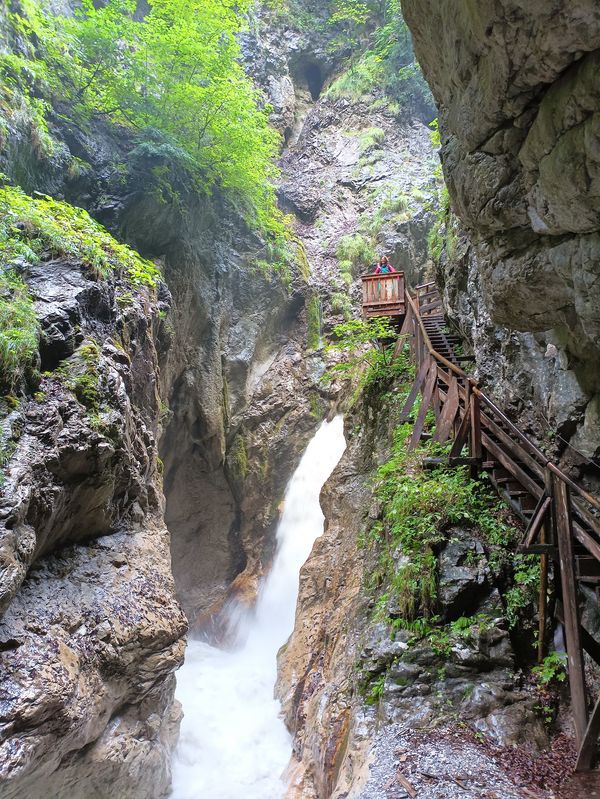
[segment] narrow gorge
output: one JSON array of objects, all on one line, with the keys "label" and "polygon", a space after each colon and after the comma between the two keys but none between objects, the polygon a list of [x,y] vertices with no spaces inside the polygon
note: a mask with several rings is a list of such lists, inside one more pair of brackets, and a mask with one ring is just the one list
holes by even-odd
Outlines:
[{"label": "narrow gorge", "polygon": [[[600,731],[599,468],[597,115],[600,107],[594,68],[600,47],[600,10],[592,0],[448,2],[314,0],[101,0],[0,0],[0,799],[575,799],[600,795],[597,748]],[[555,539],[561,511],[550,481],[538,492],[534,451],[553,468],[592,504],[572,521],[568,557]],[[477,451],[475,417],[467,418],[477,389],[502,409],[499,436]],[[370,285],[396,285],[395,309],[369,314],[367,276],[386,255],[396,271]],[[526,454],[516,467],[492,453],[513,431]],[[435,378],[420,335],[452,361]],[[564,574],[575,579],[576,647]],[[469,373],[452,398],[448,373]],[[591,763],[580,768],[587,722]],[[437,328],[424,318],[440,296]]]}]

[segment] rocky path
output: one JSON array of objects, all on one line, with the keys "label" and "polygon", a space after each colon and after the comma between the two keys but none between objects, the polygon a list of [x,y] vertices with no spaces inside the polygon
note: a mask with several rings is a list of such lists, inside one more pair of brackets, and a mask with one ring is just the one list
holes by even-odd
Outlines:
[{"label": "rocky path", "polygon": [[[437,730],[426,733],[411,731],[398,725],[389,725],[379,732],[373,751],[367,780],[359,792],[346,795],[355,799],[579,799],[584,793],[574,793],[566,785],[559,793],[521,784],[528,779],[522,773],[506,768],[502,758],[502,750],[494,750],[459,730]],[[596,779],[595,775],[585,789],[586,798],[600,795],[600,786],[591,784]],[[585,780],[576,779],[571,785],[573,789],[584,791]]]}]

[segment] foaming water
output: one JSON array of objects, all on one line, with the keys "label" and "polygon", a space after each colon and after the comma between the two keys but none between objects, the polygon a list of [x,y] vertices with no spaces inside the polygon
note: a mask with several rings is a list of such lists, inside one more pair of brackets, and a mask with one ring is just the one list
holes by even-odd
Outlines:
[{"label": "foaming water", "polygon": [[330,423],[324,422],[310,443],[286,490],[284,510],[277,532],[277,551],[271,571],[261,587],[255,612],[241,619],[237,646],[230,651],[220,650],[198,641],[189,641],[185,663],[177,677],[177,697],[182,703],[185,714],[173,768],[173,799],[282,799],[286,788],[281,778],[291,756],[291,739],[280,716],[280,705],[272,696],[276,675],[276,653],[292,632],[298,591],[299,570],[311,552],[314,541],[322,534],[324,518],[319,503],[320,490],[340,459],[345,447],[342,417],[337,417]]}]

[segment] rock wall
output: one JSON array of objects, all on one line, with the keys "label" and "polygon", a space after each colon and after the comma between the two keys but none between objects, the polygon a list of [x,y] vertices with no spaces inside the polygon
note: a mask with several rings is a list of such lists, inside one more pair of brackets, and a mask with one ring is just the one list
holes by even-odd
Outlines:
[{"label": "rock wall", "polygon": [[538,436],[554,454],[562,454],[567,465],[586,473],[589,459],[598,456],[600,374],[597,369],[600,328],[598,309],[598,252],[599,246],[597,128],[600,103],[595,79],[600,43],[600,14],[593,0],[548,3],[489,0],[478,4],[403,0],[402,7],[414,38],[415,50],[439,107],[444,172],[455,211],[466,234],[460,254],[442,265],[440,277],[450,312],[474,342],[478,367],[486,383]]},{"label": "rock wall", "polygon": [[[92,783],[101,791],[110,783],[121,797],[164,796],[170,781],[170,752],[176,739],[179,710],[174,703],[174,671],[182,662],[187,624],[177,600],[170,567],[169,536],[163,520],[164,511],[157,442],[159,427],[158,355],[169,298],[167,290],[137,289],[117,274],[101,279],[74,258],[46,258],[24,272],[41,326],[41,368],[45,370],[37,393],[10,408],[3,401],[2,443],[11,454],[3,469],[0,505],[1,588],[4,612],[0,625],[2,673],[0,755],[0,797],[89,796]],[[95,389],[91,406],[79,391],[84,385]]]},{"label": "rock wall", "polygon": [[[365,547],[368,531],[381,516],[381,507],[372,494],[377,466],[389,458],[389,448],[400,408],[393,403],[393,389],[384,400],[361,401],[346,418],[347,451],[320,496],[327,523],[301,573],[295,629],[287,645],[280,652],[277,690],[287,723],[294,735],[294,754],[290,768],[289,799],[322,799],[350,797],[366,799],[386,794],[402,767],[396,750],[403,735],[414,738],[414,756],[427,741],[435,752],[450,730],[443,768],[430,790],[448,791],[448,773],[464,770],[463,759],[473,746],[482,768],[489,768],[508,796],[521,797],[510,775],[493,765],[492,746],[536,748],[547,744],[545,729],[535,712],[536,699],[517,675],[515,655],[504,619],[502,598],[490,567],[490,556],[476,525],[449,526],[437,551],[437,611],[445,623],[482,614],[489,620],[468,636],[452,638],[442,653],[433,639],[415,629],[392,630],[389,618],[384,620],[378,598],[383,595],[389,615],[399,617],[393,606],[394,585],[373,586],[372,575],[377,573],[381,547]],[[467,729],[477,730],[481,739],[468,738]],[[392,555],[400,565],[406,556],[397,551]]]}]

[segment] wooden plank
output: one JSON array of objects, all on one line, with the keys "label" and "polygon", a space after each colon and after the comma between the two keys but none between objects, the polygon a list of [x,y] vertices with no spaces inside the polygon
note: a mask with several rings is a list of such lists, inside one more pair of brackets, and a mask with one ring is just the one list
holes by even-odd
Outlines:
[{"label": "wooden plank", "polygon": [[[600,644],[587,630],[582,624],[580,629],[582,645],[585,650],[594,660],[600,666]],[[559,599],[556,601],[554,616],[560,623],[564,625],[564,616],[562,604]]]},{"label": "wooden plank", "polygon": [[470,421],[468,412],[465,411],[461,421],[449,454],[450,463],[451,462],[460,456],[463,448],[468,438],[469,424]]},{"label": "wooden plank", "polygon": [[592,763],[598,747],[598,738],[600,734],[600,698],[599,698],[590,717],[579,751],[576,767],[576,771],[587,771],[591,769]]},{"label": "wooden plank", "polygon": [[498,460],[501,465],[515,477],[520,484],[537,500],[543,495],[544,489],[539,485],[520,468],[503,449],[502,447],[490,438],[482,430],[482,441],[483,445],[494,458]]},{"label": "wooden plank", "polygon": [[392,360],[396,360],[401,354],[404,350],[406,346],[408,338],[408,335],[401,332],[397,340],[392,358]]},{"label": "wooden plank", "polygon": [[552,559],[558,561],[558,549],[550,544],[545,544],[539,543],[537,544],[532,544],[530,548],[526,550],[523,550],[524,554],[535,554],[546,555]]},{"label": "wooden plank", "polygon": [[423,430],[426,414],[431,402],[433,391],[435,387],[436,375],[435,365],[431,359],[428,359],[430,365],[424,387],[420,409],[415,423],[409,444],[409,449],[414,449],[419,441]]},{"label": "wooden plank", "polygon": [[572,522],[573,533],[575,537],[587,550],[591,554],[598,560],[600,560],[600,544],[585,530],[576,522]]},{"label": "wooden plank", "polygon": [[478,460],[482,459],[481,423],[479,398],[474,394],[472,394],[471,399],[470,415],[471,441],[471,456]]},{"label": "wooden plank", "polygon": [[[552,501],[550,497],[543,495],[538,501],[537,506],[525,532],[525,537],[519,549],[528,549],[534,542],[538,533],[543,525],[548,511]],[[546,543],[545,541],[540,543]]]},{"label": "wooden plank", "polygon": [[[538,600],[538,664],[542,664],[546,655],[547,617],[549,572],[549,565],[550,559],[548,553],[542,553],[540,560],[540,582]],[[547,546],[547,527],[544,523],[548,510],[552,503],[552,499],[547,497],[538,513],[539,525],[539,539],[541,545]],[[537,531],[534,531],[535,521],[531,526],[531,531],[532,543],[535,538]]]},{"label": "wooden plank", "polygon": [[450,385],[451,381],[456,379],[456,375],[448,371],[438,364],[437,365],[437,371],[438,379],[445,383],[445,385]]},{"label": "wooden plank", "polygon": [[419,306],[419,310],[422,315],[442,307],[442,303],[440,299],[435,300]]},{"label": "wooden plank", "polygon": [[457,380],[453,379],[450,384],[439,422],[436,429],[436,434],[433,439],[440,443],[444,443],[448,438],[452,429],[455,417],[458,410],[459,401]]},{"label": "wooden plank", "polygon": [[555,474],[568,484],[571,489],[593,506],[600,509],[600,499],[599,499],[588,492],[576,483],[557,467],[554,463],[548,462],[548,468]]},{"label": "wooden plank", "polygon": [[405,422],[409,417],[415,402],[416,398],[427,375],[429,367],[428,360],[425,360],[421,365],[405,404],[400,414],[399,419],[400,422]]},{"label": "wooden plank", "polygon": [[514,460],[520,461],[524,464],[541,479],[544,479],[544,468],[521,445],[513,439],[486,413],[481,413],[481,419],[482,425],[493,433],[502,443],[514,456]]},{"label": "wooden plank", "polygon": [[528,450],[533,457],[538,459],[544,466],[550,463],[546,457],[508,418],[477,386],[473,389],[478,395],[483,403],[493,412],[495,416],[508,426],[512,433],[521,441],[523,446]]},{"label": "wooden plank", "polygon": [[572,496],[571,499],[575,512],[587,526],[591,528],[594,532],[600,536],[600,520],[589,511],[584,505],[581,499]]},{"label": "wooden plank", "polygon": [[573,534],[571,520],[569,488],[558,476],[553,477],[553,490],[560,564],[560,571],[568,662],[568,670],[572,709],[578,745],[582,746],[587,726],[587,707],[583,655],[581,643],[577,587],[573,556]]},{"label": "wooden plank", "polygon": [[402,325],[399,335],[400,337],[404,336],[408,336],[410,332],[410,328],[412,317],[412,310],[409,306],[406,312],[405,318]]},{"label": "wooden plank", "polygon": [[435,372],[434,389],[432,395],[432,406],[434,411],[436,427],[439,420],[441,412],[441,408],[440,395],[438,390],[437,381],[437,370],[435,367],[435,363],[432,362],[432,368]]}]

